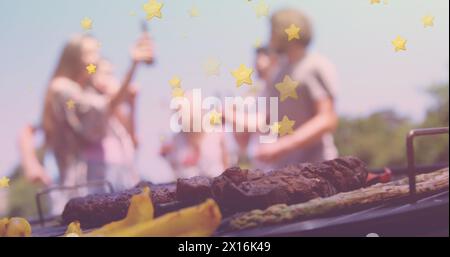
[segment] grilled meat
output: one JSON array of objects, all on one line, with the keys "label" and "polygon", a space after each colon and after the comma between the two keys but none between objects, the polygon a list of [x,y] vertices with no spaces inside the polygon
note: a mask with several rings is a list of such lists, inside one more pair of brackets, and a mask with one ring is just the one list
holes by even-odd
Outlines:
[{"label": "grilled meat", "polygon": [[[64,223],[68,224],[73,221],[79,221],[83,228],[91,228],[98,227],[111,222],[122,219],[126,216],[132,195],[133,196],[141,193],[143,187],[151,187],[151,197],[156,208],[159,205],[174,202],[176,199],[175,185],[166,185],[162,186],[156,185],[146,182],[141,182],[139,185],[132,189],[114,193],[104,194],[96,194],[73,199],[68,202],[65,207],[62,215]],[[157,212],[160,210],[154,210]]]},{"label": "grilled meat", "polygon": [[[220,182],[213,183],[213,192],[222,192],[216,198],[224,212],[231,213],[256,209],[263,209],[275,204],[283,203],[290,204],[305,202],[318,197],[327,197],[337,193],[351,191],[363,187],[367,176],[368,172],[364,163],[358,159],[353,157],[346,157],[322,163],[291,165],[279,170],[275,170],[267,173],[251,172],[245,170],[240,172],[235,169],[229,172],[227,171],[221,176],[213,180]],[[241,174],[242,177],[236,176],[236,173]],[[224,179],[228,182],[223,184]]]},{"label": "grilled meat", "polygon": [[112,194],[94,195],[82,198],[73,199],[67,204],[63,213],[63,220],[67,223],[77,220],[85,227],[94,227],[124,218],[132,196],[140,193],[143,186],[150,186],[152,193],[152,199],[155,205],[156,213],[161,213],[158,209],[158,205],[177,202],[182,206],[189,206],[203,201],[209,198],[214,198],[225,215],[256,209],[264,209],[275,204],[292,204],[305,202],[318,197],[327,197],[342,192],[352,191],[364,187],[368,172],[364,163],[355,157],[345,157],[321,163],[308,163],[288,166],[282,169],[266,172],[258,170],[253,171],[236,168],[227,169],[221,176],[212,179],[204,177],[198,177],[178,180],[177,184],[159,186],[146,182],[141,182],[136,188],[129,190]]}]

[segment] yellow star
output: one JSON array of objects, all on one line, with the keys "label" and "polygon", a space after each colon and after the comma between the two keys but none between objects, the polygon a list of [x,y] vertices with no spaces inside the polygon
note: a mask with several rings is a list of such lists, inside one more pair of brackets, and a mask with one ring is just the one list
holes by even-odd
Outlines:
[{"label": "yellow star", "polygon": [[181,84],[181,80],[178,76],[174,76],[169,82],[169,83],[172,87],[173,88],[180,88]]},{"label": "yellow star", "polygon": [[395,48],[395,50],[396,52],[400,51],[404,51],[408,50],[406,48],[407,40],[406,40],[400,36],[399,36],[394,40],[393,39],[392,43]]},{"label": "yellow star", "polygon": [[217,125],[223,124],[222,123],[222,114],[217,112],[218,111],[214,110],[210,112],[210,123],[212,126]]},{"label": "yellow star", "polygon": [[86,17],[81,21],[81,27],[86,31],[91,30],[92,28],[93,22],[90,18]]},{"label": "yellow star", "polygon": [[373,4],[380,4],[381,2],[381,0],[370,0],[370,3]]},{"label": "yellow star", "polygon": [[288,36],[288,41],[290,41],[296,39],[300,39],[300,34],[299,36],[300,30],[301,29],[294,24],[291,24],[291,26],[289,28],[285,29],[285,31]]},{"label": "yellow star", "polygon": [[263,0],[259,2],[255,7],[256,14],[258,18],[265,17],[267,17],[269,14],[269,7]]},{"label": "yellow star", "polygon": [[88,73],[89,74],[91,75],[96,73],[96,67],[97,69],[96,65],[92,64],[89,64],[86,68],[86,69]]},{"label": "yellow star", "polygon": [[284,78],[283,82],[279,83],[275,85],[275,88],[279,91],[281,99],[281,102],[283,102],[288,98],[290,97],[294,99],[298,99],[297,90],[296,90],[299,85],[299,82],[293,80],[290,76],[286,75]]},{"label": "yellow star", "polygon": [[180,97],[184,97],[184,93],[185,94],[183,89],[179,87],[177,87],[173,89],[172,92],[172,97],[175,98]]},{"label": "yellow star", "polygon": [[296,122],[292,120],[291,120],[286,116],[284,116],[282,121],[278,123],[278,131],[280,135],[280,136],[284,136],[290,134],[291,134],[295,131],[294,130],[293,128]]},{"label": "yellow star", "polygon": [[220,74],[220,68],[221,64],[218,59],[210,58],[205,62],[204,66],[204,70],[207,76],[219,76]]},{"label": "yellow star", "polygon": [[145,4],[144,4],[143,8],[147,15],[147,20],[150,20],[155,17],[161,19],[162,17],[161,9],[163,8],[163,4],[158,2],[155,0],[149,0],[149,2]]},{"label": "yellow star", "polygon": [[75,107],[75,102],[73,100],[69,100],[66,102],[66,106],[68,110],[73,110]]},{"label": "yellow star", "polygon": [[422,17],[422,21],[423,23],[425,28],[428,27],[433,27],[434,25],[434,21],[435,17],[430,15],[429,15]]},{"label": "yellow star", "polygon": [[0,188],[5,188],[9,187],[9,183],[10,179],[7,177],[5,176],[1,178],[0,181]]},{"label": "yellow star", "polygon": [[200,15],[200,13],[197,7],[194,6],[194,8],[193,6],[189,12],[190,17],[192,18],[199,17]]},{"label": "yellow star", "polygon": [[239,87],[243,85],[243,84],[252,85],[253,83],[251,76],[253,72],[253,69],[249,68],[248,68],[243,64],[241,64],[239,68],[231,73],[236,80],[237,87]]}]

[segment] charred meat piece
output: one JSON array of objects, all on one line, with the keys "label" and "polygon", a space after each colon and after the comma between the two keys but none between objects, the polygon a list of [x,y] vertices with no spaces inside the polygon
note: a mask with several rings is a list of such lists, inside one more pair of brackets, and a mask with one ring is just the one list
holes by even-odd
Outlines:
[{"label": "charred meat piece", "polygon": [[153,203],[158,204],[163,204],[170,203],[176,201],[176,188],[177,188],[175,183],[169,184],[156,185],[152,183],[148,182],[141,182],[135,187],[141,188],[145,187],[149,187],[151,190]]},{"label": "charred meat piece", "polygon": [[285,203],[289,204],[303,202],[323,195],[322,188],[320,185],[320,180],[316,178],[309,178],[299,175],[293,175],[292,170],[285,174],[279,172],[268,175],[256,180],[243,182],[239,185],[231,184],[226,186],[224,192],[225,196],[224,197],[225,200],[222,207],[228,211],[235,212],[248,210],[265,208],[275,204]]},{"label": "charred meat piece", "polygon": [[129,207],[132,196],[139,194],[143,191],[140,189],[147,186],[151,188],[152,196],[152,200],[155,206],[155,212],[159,214],[158,205],[173,202],[176,198],[175,185],[155,185],[145,182],[141,182],[139,185],[132,189],[115,193],[90,195],[85,197],[71,199],[66,205],[62,215],[63,221],[66,225],[67,224],[73,221],[79,221],[83,228],[91,228],[98,227],[111,222],[125,218]]},{"label": "charred meat piece", "polygon": [[177,200],[189,204],[196,204],[202,202],[207,199],[212,197],[211,188],[211,180],[206,177],[195,177],[188,179],[179,179],[177,182],[177,188],[176,192]]},{"label": "charred meat piece", "polygon": [[65,224],[67,224],[73,221],[79,221],[83,228],[93,228],[118,220],[122,219],[126,216],[128,208],[130,204],[130,200],[132,196],[141,193],[141,189],[137,188],[124,191],[123,192],[107,194],[97,194],[79,198],[74,198],[67,203],[63,212],[62,217]]},{"label": "charred meat piece", "polygon": [[[266,208],[272,205],[281,203],[292,204],[304,202],[320,197],[327,197],[340,192],[344,192],[354,190],[363,187],[368,173],[364,163],[358,159],[353,157],[346,157],[322,163],[291,165],[281,169],[272,171],[264,175],[258,176],[251,180],[236,183],[229,179],[222,186],[222,195],[214,194],[220,200],[219,204],[224,212],[235,212]],[[248,171],[241,173],[248,174]]]},{"label": "charred meat piece", "polygon": [[212,196],[220,206],[222,202],[227,201],[225,197],[224,190],[226,186],[230,186],[230,184],[235,185],[239,185],[244,182],[258,179],[266,175],[263,171],[257,170],[256,171],[244,170],[238,167],[234,167],[228,169],[224,171],[222,175],[217,177],[212,180],[211,186]]}]

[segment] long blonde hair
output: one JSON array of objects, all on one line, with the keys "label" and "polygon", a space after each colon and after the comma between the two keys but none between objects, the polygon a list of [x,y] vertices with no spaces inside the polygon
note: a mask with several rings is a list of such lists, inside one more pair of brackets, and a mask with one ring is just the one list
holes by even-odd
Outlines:
[{"label": "long blonde hair", "polygon": [[65,46],[62,53],[55,70],[46,89],[43,113],[42,114],[42,122],[41,124],[45,134],[46,144],[53,148],[55,141],[54,135],[55,123],[55,114],[53,110],[53,97],[54,97],[51,86],[53,80],[58,77],[63,77],[73,81],[77,81],[84,71],[82,56],[82,52],[83,42],[87,39],[91,39],[94,37],[87,35],[78,35],[71,38]]}]

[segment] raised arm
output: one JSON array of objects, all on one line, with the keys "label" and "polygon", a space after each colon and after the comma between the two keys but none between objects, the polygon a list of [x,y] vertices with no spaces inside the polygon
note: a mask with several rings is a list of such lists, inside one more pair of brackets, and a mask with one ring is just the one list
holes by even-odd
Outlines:
[{"label": "raised arm", "polygon": [[145,62],[151,62],[153,59],[153,47],[152,42],[148,34],[144,33],[135,46],[131,49],[131,64],[127,72],[119,90],[111,99],[109,107],[111,113],[115,113],[114,112],[119,104],[123,102],[129,92],[129,89],[137,68],[140,63]]},{"label": "raised arm", "polygon": [[337,128],[338,122],[338,118],[334,108],[333,100],[329,98],[326,98],[316,101],[315,105],[317,110],[317,114],[311,119],[301,126],[290,136],[280,139],[280,143],[286,145],[287,151],[294,150],[305,147],[312,143],[317,142],[324,134],[332,132]]},{"label": "raised arm", "polygon": [[116,110],[116,116],[125,128],[130,136],[133,142],[135,148],[137,149],[139,144],[136,131],[136,105],[137,89],[134,87],[130,87],[130,88],[127,99],[129,109],[127,113],[120,108]]}]

